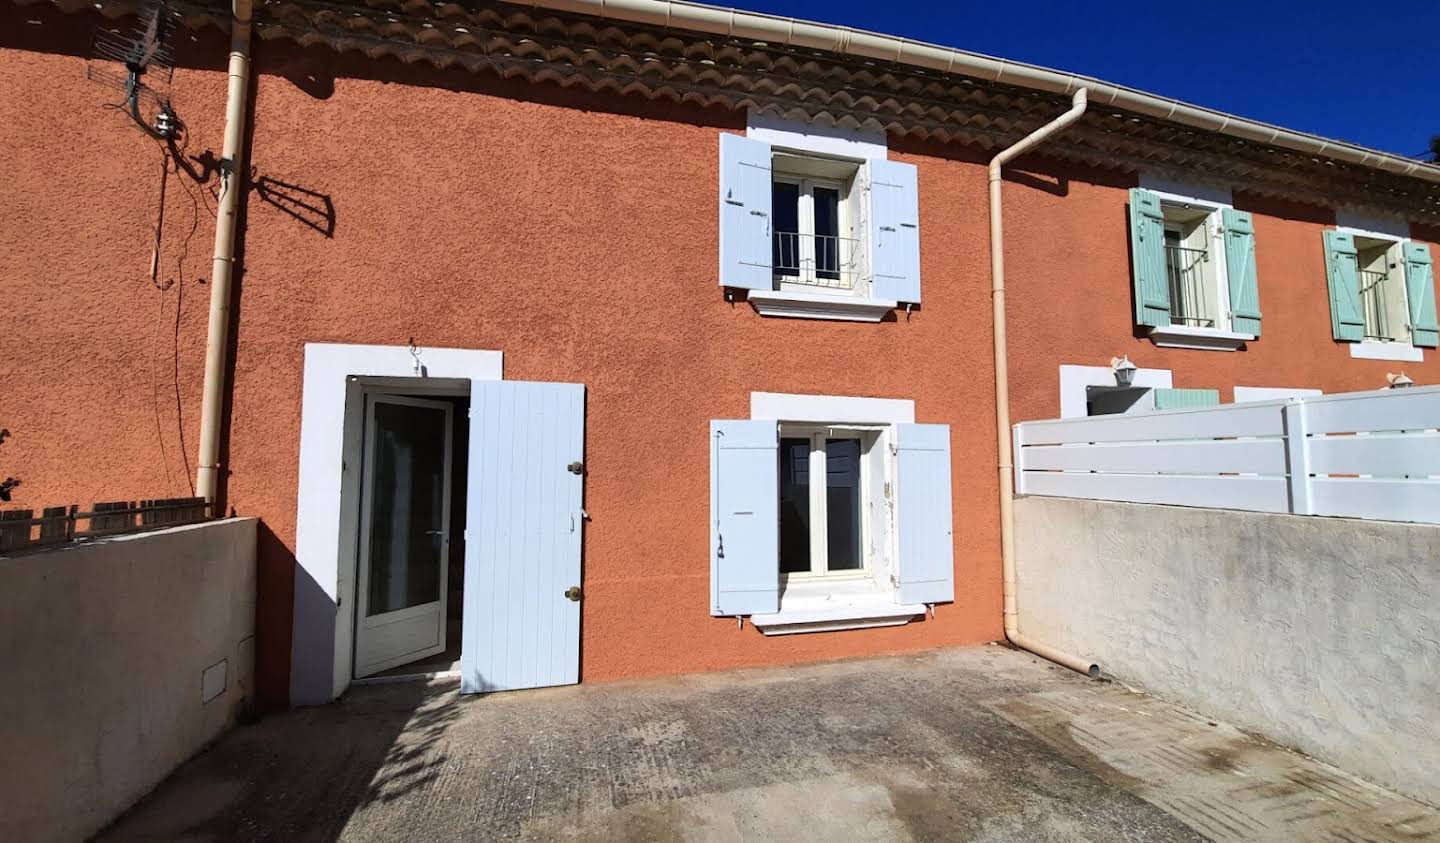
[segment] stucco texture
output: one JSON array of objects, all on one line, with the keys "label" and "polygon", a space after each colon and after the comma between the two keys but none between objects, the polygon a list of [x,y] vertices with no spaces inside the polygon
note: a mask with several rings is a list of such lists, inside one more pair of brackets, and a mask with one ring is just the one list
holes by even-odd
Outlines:
[{"label": "stucco texture", "polygon": [[[743,114],[610,99],[263,42],[258,44],[252,172],[326,197],[334,210],[332,237],[250,193],[239,291],[225,501],[240,514],[260,516],[259,682],[267,703],[284,704],[288,671],[303,343],[341,342],[503,350],[506,379],[580,382],[587,386],[587,470],[582,675],[584,681],[804,661],[989,640],[1001,635],[988,328],[971,316],[986,309],[989,295],[980,271],[958,272],[956,254],[936,247],[924,253],[926,306],[879,325],[760,318],[744,303],[727,303],[715,281],[718,133],[743,130]],[[151,288],[147,277],[159,160],[154,144],[102,106],[108,94],[83,80],[83,61],[49,51],[18,50],[12,41],[0,64],[11,88],[60,89],[67,150],[85,150],[82,172],[46,181],[53,142],[4,120],[8,169],[27,174],[48,224],[7,227],[5,279],[29,279],[15,305],[27,316],[4,339],[6,357],[40,364],[8,375],[0,417],[17,435],[5,448],[6,470],[24,478],[22,504],[188,491],[182,456],[193,461],[204,317],[210,222],[204,213],[187,265],[180,348],[148,348],[156,311],[176,293]],[[951,424],[955,462],[956,602],[929,619],[898,628],[773,638],[708,615],[708,421],[748,417],[751,391],[914,398],[919,421]],[[983,266],[984,211],[970,188],[974,165],[909,157],[923,167],[922,217],[933,243],[956,243],[965,262]],[[176,74],[176,103],[201,148],[214,148],[222,117],[223,76],[195,70]],[[82,52],[89,29],[39,7],[29,12],[67,48]],[[76,208],[102,176],[114,182],[100,235]],[[93,442],[98,424],[115,431],[101,459],[75,459],[75,448]],[[151,358],[158,359],[160,389],[147,390]],[[63,318],[49,308],[78,298]],[[9,103],[0,118],[25,116]],[[224,55],[214,37],[203,49]]]},{"label": "stucco texture", "polygon": [[[761,318],[747,304],[726,302],[716,281],[718,134],[744,130],[743,113],[578,92],[262,40],[255,45],[251,177],[245,212],[223,485],[226,506],[260,518],[259,685],[265,703],[286,703],[296,570],[293,555],[303,343],[336,342],[502,350],[508,379],[580,382],[588,388],[582,676],[585,681],[811,660],[999,639],[1001,623],[984,151],[891,138],[891,156],[919,167],[924,306],[877,325]],[[0,16],[0,142],[0,164],[15,180],[0,192],[0,279],[7,288],[0,422],[15,434],[0,452],[0,466],[23,480],[18,503],[33,505],[189,493],[195,455],[215,183],[171,176],[165,202],[160,289],[148,279],[161,158],[156,145],[105,104],[114,95],[83,78],[95,17],[4,5]],[[918,421],[951,425],[957,601],[929,620],[889,629],[769,638],[708,615],[708,420],[747,417],[751,391],[914,398]],[[1060,363],[1101,363],[1126,350],[1140,366],[1174,368],[1176,386],[1318,386],[1330,390],[1379,384],[1387,364],[1353,360],[1329,339],[1316,210],[1255,207],[1266,337],[1238,355],[1157,350],[1132,335],[1124,198],[1134,176],[1030,162],[1006,179],[1012,388],[1016,420],[1057,415]],[[191,131],[190,154],[217,151],[224,113],[223,37],[209,31],[182,37],[172,97]],[[1440,379],[1432,357],[1409,373],[1422,383]]]},{"label": "stucco texture", "polygon": [[[1421,364],[1351,358],[1348,344],[1333,341],[1321,232],[1336,225],[1334,211],[1233,192],[1235,208],[1253,213],[1262,318],[1262,337],[1235,352],[1160,348],[1137,332],[1134,321],[1128,233],[1128,189],[1139,181],[1125,174],[1047,172],[1033,160],[1022,163],[1006,182],[1005,220],[1012,414],[1016,421],[1058,417],[1060,364],[1102,366],[1124,353],[1140,368],[1171,369],[1175,388],[1218,388],[1222,403],[1232,402],[1234,386],[1313,388],[1329,393],[1384,388],[1387,374],[1404,370],[1419,384],[1440,383],[1440,354],[1427,349]],[[1435,230],[1417,227],[1411,233],[1440,257]],[[1041,171],[1034,175],[1024,172],[1027,165]]]},{"label": "stucco texture", "polygon": [[1440,526],[1035,497],[1017,500],[1017,556],[1022,632],[1038,641],[1098,662],[1107,675],[1260,733],[1410,796],[1440,803],[1440,732],[1440,631],[1436,628],[1435,595],[1440,593]]}]

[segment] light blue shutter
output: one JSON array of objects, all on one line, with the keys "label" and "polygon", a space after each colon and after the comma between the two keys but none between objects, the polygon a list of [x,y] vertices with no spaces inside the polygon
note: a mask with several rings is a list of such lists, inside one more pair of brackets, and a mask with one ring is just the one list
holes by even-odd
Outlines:
[{"label": "light blue shutter", "polygon": [[1433,348],[1440,344],[1440,326],[1437,321],[1433,267],[1429,246],[1407,240],[1402,247],[1413,345]]},{"label": "light blue shutter", "polygon": [[720,138],[720,182],[719,223],[720,255],[719,278],[721,286],[763,290],[774,289],[771,240],[772,169],[770,144],[735,134],[721,133]]},{"label": "light blue shutter", "polygon": [[574,384],[476,380],[472,382],[466,504],[461,691],[467,693],[569,684],[578,682],[580,603],[565,597],[566,589],[580,586],[583,474],[570,469],[584,466],[584,386]]},{"label": "light blue shutter", "polygon": [[871,191],[870,234],[872,247],[872,297],[910,303],[921,303],[917,171],[914,165],[886,160],[873,160],[869,162]]},{"label": "light blue shutter", "polygon": [[1129,214],[1136,324],[1155,327],[1170,325],[1170,298],[1164,249],[1164,230],[1163,213],[1159,196],[1149,191],[1136,188],[1130,190]]},{"label": "light blue shutter", "polygon": [[1180,389],[1162,388],[1153,389],[1156,410],[1211,407],[1219,405],[1219,391],[1215,389],[1202,389],[1186,388]]},{"label": "light blue shutter", "polygon": [[1230,330],[1257,336],[1261,334],[1261,312],[1259,306],[1253,221],[1250,213],[1227,208],[1222,213],[1226,265],[1230,298],[1231,324]]},{"label": "light blue shutter", "polygon": [[747,615],[776,613],[779,607],[778,423],[772,420],[711,420],[711,615]]},{"label": "light blue shutter", "polygon": [[948,425],[924,424],[898,424],[896,428],[896,451],[898,578],[897,602],[906,604],[951,602],[954,598],[954,579],[951,493],[950,434]]},{"label": "light blue shutter", "polygon": [[1362,341],[1364,334],[1364,322],[1360,299],[1357,250],[1352,235],[1343,232],[1328,230],[1323,233],[1326,257],[1327,277],[1331,308],[1333,337],[1337,340],[1352,341]]}]

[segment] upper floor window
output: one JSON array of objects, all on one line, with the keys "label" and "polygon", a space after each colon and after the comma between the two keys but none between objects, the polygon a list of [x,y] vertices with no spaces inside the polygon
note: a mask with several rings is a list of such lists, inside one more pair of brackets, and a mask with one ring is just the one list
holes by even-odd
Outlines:
[{"label": "upper floor window", "polygon": [[782,146],[762,139],[729,134],[720,135],[720,234],[719,279],[722,286],[750,290],[750,300],[762,314],[877,321],[898,305],[920,303],[918,200],[915,166],[880,158],[863,158]]},{"label": "upper floor window", "polygon": [[1219,317],[1220,288],[1216,262],[1212,260],[1212,242],[1214,238],[1210,223],[1214,213],[1184,205],[1163,204],[1164,222],[1164,256],[1170,300],[1170,320],[1174,323],[1204,328],[1215,328]]},{"label": "upper floor window", "polygon": [[1399,243],[1363,238],[1355,238],[1358,281],[1363,321],[1363,339],[1384,342],[1409,341],[1409,328],[1406,313],[1406,298],[1403,286],[1392,278],[1391,269],[1399,266]]},{"label": "upper floor window", "polygon": [[1351,356],[1403,360],[1422,360],[1420,348],[1440,345],[1440,326],[1437,327],[1433,268],[1429,246],[1380,232],[1349,230],[1335,230],[1323,232],[1334,339],[1353,343]]},{"label": "upper floor window", "polygon": [[859,193],[856,178],[860,167],[857,163],[789,155],[777,154],[773,156],[771,245],[773,278],[783,289],[813,289],[856,293],[861,277],[863,239],[857,225],[860,215],[856,207]]},{"label": "upper floor window", "polygon": [[1233,350],[1261,333],[1252,216],[1219,203],[1136,188],[1130,192],[1131,242],[1136,323],[1150,328],[1150,336],[1158,345]]}]

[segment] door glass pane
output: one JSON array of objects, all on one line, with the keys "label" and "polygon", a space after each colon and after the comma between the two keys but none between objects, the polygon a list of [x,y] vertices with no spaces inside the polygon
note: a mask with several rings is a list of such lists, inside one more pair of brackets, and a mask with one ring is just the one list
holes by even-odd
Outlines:
[{"label": "door glass pane", "polygon": [[369,555],[368,612],[371,616],[439,600],[443,522],[445,438],[446,414],[442,409],[376,402],[374,412],[372,477],[366,479],[371,487],[371,527]]},{"label": "door glass pane", "polygon": [[809,468],[811,441],[808,437],[800,438],[781,438],[779,463],[780,568],[783,573],[810,572],[810,493]]},{"label": "door glass pane", "polygon": [[855,570],[862,568],[860,460],[861,456],[860,441],[856,439],[826,439],[827,537],[828,571]]},{"label": "door glass pane", "polygon": [[837,189],[817,186],[813,190],[813,200],[815,232],[816,275],[820,278],[830,280],[840,279],[841,259],[839,235],[839,213],[840,193]]},{"label": "door glass pane", "polygon": [[772,213],[773,217],[772,264],[776,276],[794,277],[799,275],[800,258],[799,210],[800,190],[798,184],[776,181],[772,185]]}]

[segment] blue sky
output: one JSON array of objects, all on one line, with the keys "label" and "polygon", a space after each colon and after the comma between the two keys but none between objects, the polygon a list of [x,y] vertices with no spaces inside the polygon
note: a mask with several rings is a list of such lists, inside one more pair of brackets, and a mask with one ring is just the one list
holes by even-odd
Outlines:
[{"label": "blue sky", "polygon": [[1427,151],[1429,136],[1440,133],[1440,4],[1433,0],[1377,0],[1366,5],[1325,0],[1204,0],[1200,2],[1083,4],[1053,0],[991,3],[829,0],[709,0],[720,4],[878,31],[1089,75],[1243,116],[1404,155],[1417,156]]}]

